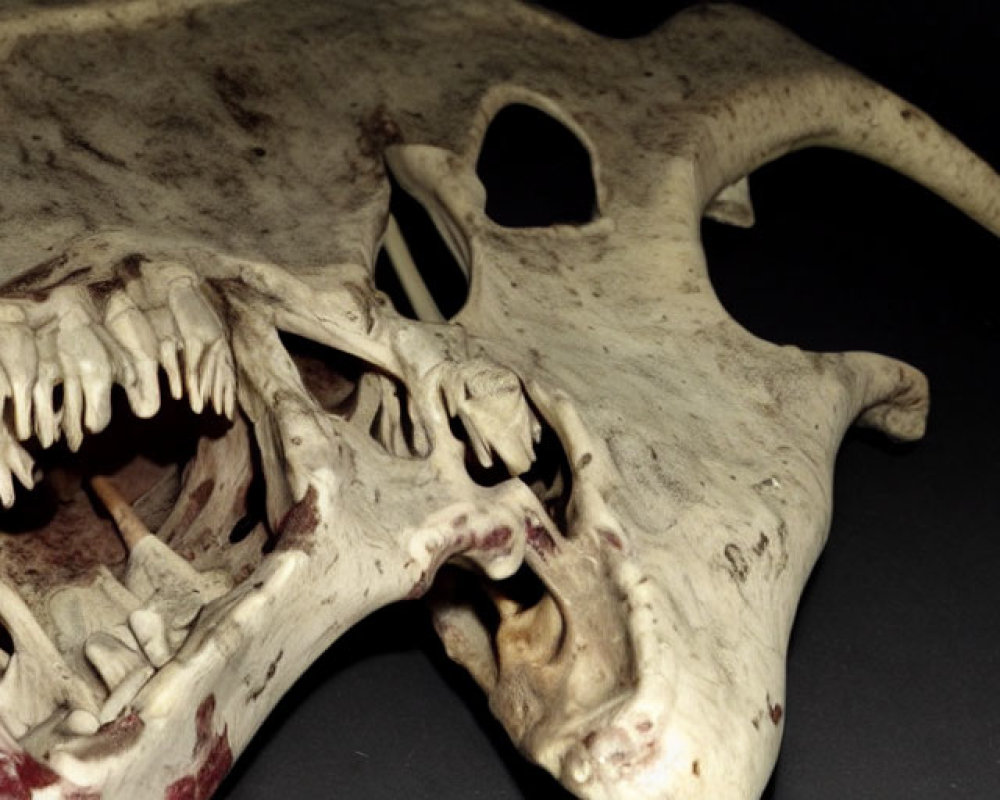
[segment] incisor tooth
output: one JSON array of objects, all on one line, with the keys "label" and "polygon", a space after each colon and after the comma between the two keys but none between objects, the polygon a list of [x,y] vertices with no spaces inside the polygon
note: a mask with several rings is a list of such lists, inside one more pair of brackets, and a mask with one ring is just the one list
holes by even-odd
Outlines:
[{"label": "incisor tooth", "polygon": [[37,375],[37,355],[34,335],[27,325],[5,322],[0,322],[0,361],[10,387],[10,396],[13,404],[15,432],[18,438],[23,441],[32,435],[31,407],[31,394]]},{"label": "incisor tooth", "polygon": [[155,332],[145,316],[125,292],[117,292],[110,297],[105,310],[105,327],[118,343],[130,356],[134,369],[134,380],[124,386],[132,410],[139,418],[151,418],[160,408],[160,397],[158,377],[159,345]]}]

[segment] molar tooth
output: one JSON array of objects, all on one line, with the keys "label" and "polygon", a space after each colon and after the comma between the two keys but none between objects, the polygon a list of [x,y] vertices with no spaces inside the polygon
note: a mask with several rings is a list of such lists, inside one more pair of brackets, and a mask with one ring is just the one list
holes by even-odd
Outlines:
[{"label": "molar tooth", "polygon": [[180,334],[183,345],[185,381],[192,410],[196,413],[202,413],[206,396],[210,393],[219,350],[227,351],[224,328],[211,306],[191,278],[180,278],[171,283],[168,295],[169,306]]},{"label": "molar tooth", "polygon": [[159,343],[153,328],[145,316],[125,292],[117,292],[111,296],[106,307],[104,324],[106,329],[119,345],[130,357],[135,378],[124,386],[132,410],[139,418],[150,418],[156,414],[160,406],[160,397],[158,377]]},{"label": "molar tooth", "polygon": [[167,377],[170,394],[173,399],[179,399],[183,396],[184,388],[178,354],[181,346],[172,316],[167,309],[159,308],[152,308],[147,313],[147,318],[153,330],[158,342],[158,360]]},{"label": "molar tooth", "polygon": [[98,672],[110,691],[114,691],[123,681],[135,671],[149,665],[143,655],[129,647],[109,632],[99,631],[89,636],[83,648],[88,661]]},{"label": "molar tooth", "polygon": [[[10,386],[10,395],[13,405],[16,436],[22,441],[28,438],[32,435],[31,412],[31,393],[37,374],[37,355],[34,336],[27,325],[8,322],[4,319],[0,324],[0,361]],[[6,311],[15,311],[7,306]]]},{"label": "molar tooth", "polygon": [[34,425],[36,435],[42,447],[47,449],[58,440],[60,433],[61,412],[54,411],[53,402],[53,392],[61,377],[56,352],[55,331],[49,327],[39,332],[36,344],[38,356],[36,378],[33,389]]},{"label": "molar tooth", "polygon": [[72,325],[60,330],[56,341],[64,378],[64,412],[63,427],[72,450],[78,447],[83,435],[80,421],[91,432],[98,432],[104,429],[111,420],[110,394],[114,372],[110,355],[91,325]]}]

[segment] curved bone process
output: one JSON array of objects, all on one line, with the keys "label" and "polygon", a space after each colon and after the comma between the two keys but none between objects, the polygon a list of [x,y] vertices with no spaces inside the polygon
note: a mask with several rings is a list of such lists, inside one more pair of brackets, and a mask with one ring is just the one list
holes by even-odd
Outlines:
[{"label": "curved bone process", "polygon": [[[380,606],[429,592],[442,565],[452,565],[430,596],[436,628],[449,654],[471,671],[518,748],[587,800],[747,800],[760,797],[775,762],[783,727],[785,651],[799,596],[829,530],[833,459],[846,429],[856,421],[906,441],[923,435],[928,385],[916,368],[869,352],[813,353],[756,339],[726,314],[710,286],[698,231],[703,214],[740,226],[754,221],[746,177],[764,163],[807,145],[850,149],[912,177],[1000,235],[1000,181],[994,171],[915,108],[755,14],[729,5],[696,6],[640,40],[608,41],[521,3],[210,0],[84,0],[57,4],[8,3],[0,13],[0,203],[0,502],[0,793],[7,798],[208,798],[289,685],[344,631]],[[527,104],[565,124],[589,152],[597,193],[593,220],[579,225],[508,229],[489,219],[475,165],[486,130],[501,109]],[[445,322],[388,212],[389,173],[428,211],[469,278],[469,301]],[[371,280],[383,244],[421,320],[403,319]],[[527,574],[537,588],[530,598],[510,588]]]}]

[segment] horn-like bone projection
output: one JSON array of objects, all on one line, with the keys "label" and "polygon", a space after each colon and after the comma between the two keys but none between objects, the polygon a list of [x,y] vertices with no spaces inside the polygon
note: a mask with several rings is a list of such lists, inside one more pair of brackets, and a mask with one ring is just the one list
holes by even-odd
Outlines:
[{"label": "horn-like bone projection", "polygon": [[[286,689],[347,628],[385,604],[427,594],[447,653],[470,671],[519,750],[587,800],[743,800],[759,797],[774,766],[784,722],[786,648],[799,596],[828,534],[835,451],[855,421],[905,441],[924,433],[928,382],[913,366],[868,352],[814,353],[757,339],[727,315],[710,286],[698,228],[704,215],[741,226],[753,223],[747,177],[757,167],[803,146],[826,145],[864,154],[921,182],[992,231],[1000,234],[1000,178],[920,111],[751,12],[727,5],[699,5],[635,41],[606,40],[521,3],[214,0],[99,0],[51,5],[16,4],[0,13],[0,184],[0,502],[0,791],[12,797],[209,798]],[[490,123],[513,104],[540,111],[578,140],[592,174],[594,214],[569,225],[509,227],[492,220],[476,167]],[[466,304],[450,321],[389,209],[391,185],[423,207],[470,286]],[[383,249],[417,318],[402,317],[372,282]]]}]

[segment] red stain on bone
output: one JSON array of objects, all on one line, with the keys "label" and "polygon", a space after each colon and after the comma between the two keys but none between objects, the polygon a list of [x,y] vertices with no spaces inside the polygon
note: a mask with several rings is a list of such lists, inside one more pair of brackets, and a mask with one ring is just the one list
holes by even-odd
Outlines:
[{"label": "red stain on bone", "polygon": [[195,771],[177,780],[167,788],[164,800],[208,800],[219,786],[233,764],[232,752],[228,741],[228,726],[218,735],[213,734],[213,721],[216,705],[214,695],[208,695],[198,708],[195,719],[196,742],[193,754]]},{"label": "red stain on bone", "polygon": [[24,752],[0,751],[0,798],[7,800],[30,800],[33,790],[51,786],[60,780],[57,774]]},{"label": "red stain on bone", "polygon": [[526,519],[525,526],[527,541],[540,556],[545,557],[554,553],[556,549],[556,544],[553,538],[546,528],[542,525],[535,523],[531,519]]}]

